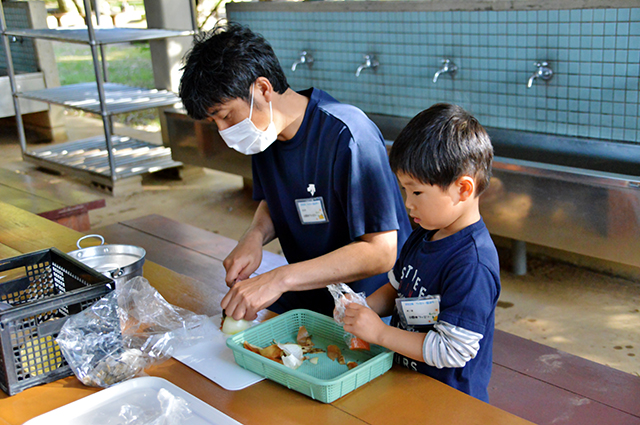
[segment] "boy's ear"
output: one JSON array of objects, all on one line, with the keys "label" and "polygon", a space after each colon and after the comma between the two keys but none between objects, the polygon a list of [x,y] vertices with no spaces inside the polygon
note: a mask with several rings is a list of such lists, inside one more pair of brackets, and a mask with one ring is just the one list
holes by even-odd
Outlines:
[{"label": "boy's ear", "polygon": [[458,178],[456,182],[458,189],[458,193],[460,197],[460,201],[465,201],[473,196],[475,192],[475,180],[470,176],[465,175]]}]

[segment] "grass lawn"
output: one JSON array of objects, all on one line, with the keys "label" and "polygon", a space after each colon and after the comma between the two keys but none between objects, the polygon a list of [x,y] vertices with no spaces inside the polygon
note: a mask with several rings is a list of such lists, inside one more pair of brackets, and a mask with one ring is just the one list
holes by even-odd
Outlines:
[{"label": "grass lawn", "polygon": [[[147,43],[137,43],[135,44],[118,44],[105,46],[105,52],[107,59],[108,81],[137,87],[154,88],[153,74],[150,51]],[[69,43],[53,42],[53,47],[56,59],[61,85],[65,85],[86,82],[95,82],[95,76],[90,47],[85,45]],[[114,115],[114,121],[132,126],[159,127],[159,121],[157,109],[149,109],[127,114]],[[81,113],[79,110],[72,113]]]}]

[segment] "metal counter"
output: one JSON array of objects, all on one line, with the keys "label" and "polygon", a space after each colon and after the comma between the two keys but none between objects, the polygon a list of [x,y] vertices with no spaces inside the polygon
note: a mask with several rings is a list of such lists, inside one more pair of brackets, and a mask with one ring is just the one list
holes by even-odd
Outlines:
[{"label": "metal counter", "polygon": [[500,157],[495,157],[491,185],[481,199],[481,213],[491,233],[496,235],[629,265],[640,267],[640,177],[615,174]]}]

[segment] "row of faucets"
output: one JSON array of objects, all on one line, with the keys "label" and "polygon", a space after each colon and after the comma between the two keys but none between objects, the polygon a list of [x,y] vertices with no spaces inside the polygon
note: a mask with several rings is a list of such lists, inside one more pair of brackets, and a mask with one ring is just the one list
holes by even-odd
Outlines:
[{"label": "row of faucets", "polygon": [[[536,70],[529,78],[527,84],[527,88],[531,88],[535,80],[539,78],[545,81],[551,79],[553,75],[553,71],[550,67],[548,61],[539,61],[534,63]],[[432,80],[435,84],[441,75],[446,74],[454,78],[458,70],[457,66],[449,57],[441,60],[441,67],[435,73]],[[375,72],[380,64],[373,54],[365,54],[363,63],[357,69],[355,73],[355,77],[359,77],[364,69],[370,69]],[[299,59],[292,64],[291,69],[294,73],[299,65],[306,65],[310,68],[313,66],[314,60],[311,54],[307,51],[301,51]]]}]

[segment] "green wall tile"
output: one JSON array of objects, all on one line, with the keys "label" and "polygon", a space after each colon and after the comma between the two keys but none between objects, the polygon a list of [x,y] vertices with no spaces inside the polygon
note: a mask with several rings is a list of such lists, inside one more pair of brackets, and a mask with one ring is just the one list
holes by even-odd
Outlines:
[{"label": "green wall tile", "polygon": [[[233,12],[230,18],[247,24],[265,36],[272,43],[293,89],[302,89],[313,85],[328,91],[342,101],[354,104],[366,111],[410,117],[437,101],[456,102],[474,112],[484,125],[573,136],[593,137],[640,143],[638,125],[640,65],[640,8],[627,9],[601,9],[533,11],[370,12],[330,13]],[[529,90],[525,82],[535,70],[533,62],[548,59],[556,74],[549,82],[537,80]],[[435,85],[431,81],[443,57],[449,57],[461,67],[455,79],[443,74]],[[289,68],[302,49],[310,49],[316,61],[312,70],[301,68],[293,74]],[[360,78],[355,78],[355,70],[368,52],[375,52],[381,64],[376,74],[365,69]]]}]

